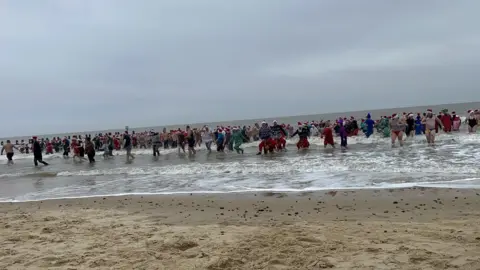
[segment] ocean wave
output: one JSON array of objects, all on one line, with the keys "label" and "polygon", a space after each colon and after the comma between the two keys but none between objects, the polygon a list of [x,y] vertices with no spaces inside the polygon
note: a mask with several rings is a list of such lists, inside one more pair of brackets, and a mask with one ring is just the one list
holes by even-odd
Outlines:
[{"label": "ocean wave", "polygon": [[[191,194],[218,194],[253,193],[290,193],[313,192],[317,192],[334,190],[338,191],[359,190],[384,189],[397,189],[418,187],[441,188],[449,188],[464,189],[479,188],[479,184],[470,184],[467,182],[476,181],[480,181],[480,178],[467,178],[465,179],[458,179],[446,181],[426,182],[394,183],[388,183],[384,182],[377,184],[365,186],[345,185],[322,187],[290,188],[252,188],[224,190],[202,190],[180,191],[166,191],[136,192],[107,193],[84,195],[73,195],[56,190],[56,196],[52,196],[52,193],[45,194],[33,193],[23,195],[12,198],[0,198],[0,203],[9,202],[29,202],[49,200],[74,199],[79,199],[105,197],[136,196],[186,195]],[[462,182],[466,184],[458,184]]]},{"label": "ocean wave", "polygon": [[[480,187],[480,169],[478,165],[480,136],[476,134],[439,134],[436,147],[427,147],[423,136],[408,138],[404,147],[391,148],[389,139],[376,136],[368,139],[362,136],[350,138],[348,143],[353,146],[347,152],[339,149],[323,149],[323,140],[317,137],[311,139],[312,149],[297,155],[295,145],[296,139],[287,140],[290,147],[288,152],[270,156],[255,156],[258,142],[248,143],[243,146],[248,150],[244,156],[228,152],[206,156],[203,145],[196,157],[185,159],[176,156],[177,149],[161,149],[162,158],[154,161],[148,158],[138,159],[131,164],[125,164],[123,158],[112,159],[113,162],[99,160],[95,166],[57,162],[59,166],[50,166],[33,169],[30,164],[22,167],[10,166],[0,172],[3,186],[0,195],[5,200],[24,200],[73,197],[108,196],[119,194],[164,194],[245,192],[258,191],[283,192],[296,192],[335,189],[389,188],[419,186],[444,187]],[[134,149],[136,155],[153,155],[150,149]],[[46,159],[62,158],[60,154],[45,156]],[[17,193],[10,197],[9,187]],[[36,191],[31,193],[33,181]],[[115,155],[124,155],[123,150]]]}]

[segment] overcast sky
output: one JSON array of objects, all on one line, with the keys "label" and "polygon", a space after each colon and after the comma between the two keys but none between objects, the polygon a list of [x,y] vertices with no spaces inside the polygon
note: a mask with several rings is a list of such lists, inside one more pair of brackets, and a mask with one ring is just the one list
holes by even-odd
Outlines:
[{"label": "overcast sky", "polygon": [[215,0],[138,0],[5,0],[0,2],[0,85],[3,120],[0,137],[74,131],[121,128],[127,125],[136,127],[328,112],[468,101],[478,98],[480,54],[479,1],[417,0],[388,1],[382,0],[346,1],[330,0],[247,0],[237,1]]}]

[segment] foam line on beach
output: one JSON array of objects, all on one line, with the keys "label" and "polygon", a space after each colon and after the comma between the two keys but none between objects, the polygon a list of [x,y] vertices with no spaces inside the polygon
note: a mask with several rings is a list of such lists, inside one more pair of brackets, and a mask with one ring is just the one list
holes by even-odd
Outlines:
[{"label": "foam line on beach", "polygon": [[393,184],[358,187],[331,187],[319,188],[311,187],[303,189],[293,189],[289,188],[279,189],[246,189],[231,191],[214,191],[210,190],[198,191],[183,191],[161,192],[138,192],[126,193],[106,194],[102,194],[78,196],[67,196],[42,198],[24,199],[0,199],[0,203],[36,202],[39,201],[53,200],[72,199],[94,198],[105,197],[137,196],[164,196],[177,195],[182,196],[192,194],[200,195],[203,194],[253,194],[257,192],[262,193],[301,193],[308,192],[331,191],[333,190],[338,191],[363,190],[376,190],[397,189],[421,187],[429,188],[452,189],[471,189],[476,190],[480,188],[478,185],[449,185],[449,183],[480,180],[480,178],[473,178],[469,179],[461,179],[450,181],[432,183],[430,182]]}]

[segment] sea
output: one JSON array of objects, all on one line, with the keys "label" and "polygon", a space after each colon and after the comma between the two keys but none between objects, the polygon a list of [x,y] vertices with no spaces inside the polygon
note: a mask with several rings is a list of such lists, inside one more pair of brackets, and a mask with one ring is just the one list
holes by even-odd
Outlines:
[{"label": "sea", "polygon": [[[134,149],[135,160],[127,162],[124,151],[114,152],[114,159],[103,160],[102,152],[97,153],[96,164],[90,164],[86,161],[76,161],[71,158],[63,158],[61,153],[43,156],[50,166],[33,167],[33,156],[16,153],[14,157],[15,165],[7,166],[6,156],[0,156],[0,202],[33,201],[51,199],[125,195],[211,193],[256,192],[300,192],[339,189],[399,188],[415,186],[463,188],[480,188],[480,133],[468,135],[463,124],[460,132],[448,134],[442,132],[438,134],[435,146],[428,146],[423,134],[407,139],[403,147],[398,146],[392,147],[389,139],[377,134],[369,138],[361,135],[349,138],[347,150],[324,148],[322,138],[312,137],[310,149],[298,152],[295,146],[297,139],[288,139],[287,151],[264,156],[257,156],[258,142],[244,144],[245,153],[228,152],[222,153],[214,151],[210,153],[202,146],[194,156],[181,153],[176,149],[161,149],[161,157],[153,157],[151,149]],[[351,112],[285,117],[276,117],[277,122],[294,124],[299,121],[335,119],[339,116],[363,117],[369,112],[375,117],[405,112],[424,112],[428,107],[437,112],[445,108],[464,116],[468,109],[480,107],[480,102]],[[207,124],[213,127],[219,125],[247,125],[264,120],[271,122],[274,118],[192,124],[200,127]],[[137,131],[150,130],[160,131],[163,127],[132,128]],[[74,132],[69,134],[95,134],[106,131]],[[51,134],[40,137],[62,137],[67,134]],[[166,126],[171,129],[184,125]],[[29,138],[20,136],[11,140]]]}]

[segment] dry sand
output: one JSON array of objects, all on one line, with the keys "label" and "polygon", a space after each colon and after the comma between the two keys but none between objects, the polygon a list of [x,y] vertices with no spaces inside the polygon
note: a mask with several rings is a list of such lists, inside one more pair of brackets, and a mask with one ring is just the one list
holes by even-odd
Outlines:
[{"label": "dry sand", "polygon": [[480,269],[480,190],[413,188],[409,189],[321,192],[296,194],[274,193],[168,196],[135,196],[55,200],[35,202],[0,204],[1,220],[1,234],[0,269],[267,269]]}]

